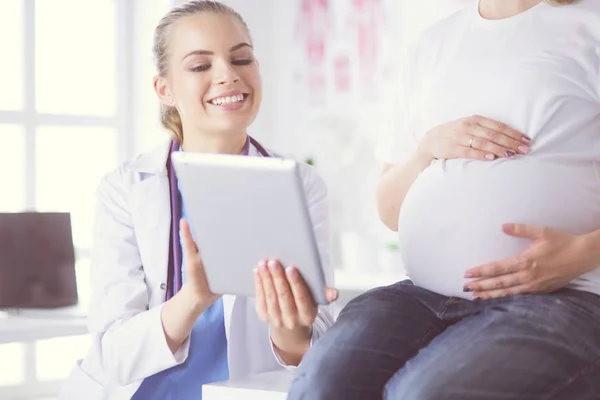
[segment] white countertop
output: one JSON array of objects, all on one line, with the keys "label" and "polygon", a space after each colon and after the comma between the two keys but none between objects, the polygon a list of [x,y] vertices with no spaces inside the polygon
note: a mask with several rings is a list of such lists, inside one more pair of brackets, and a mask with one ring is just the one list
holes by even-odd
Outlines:
[{"label": "white countertop", "polygon": [[241,399],[248,400],[285,400],[290,386],[294,377],[293,373],[283,370],[250,376],[243,379],[234,380],[218,383],[209,384],[203,386],[203,400],[237,400]]},{"label": "white countertop", "polygon": [[0,344],[16,342],[29,342],[51,338],[81,335],[88,333],[86,322],[85,313],[78,307],[71,307],[67,308],[50,310],[26,310],[8,313],[0,312]]}]

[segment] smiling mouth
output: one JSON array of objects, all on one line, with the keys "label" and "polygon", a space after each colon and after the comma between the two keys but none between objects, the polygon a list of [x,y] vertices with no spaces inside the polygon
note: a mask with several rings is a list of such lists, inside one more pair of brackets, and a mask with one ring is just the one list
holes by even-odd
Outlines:
[{"label": "smiling mouth", "polygon": [[222,105],[238,103],[244,101],[248,96],[248,94],[237,94],[239,95],[225,96],[219,97],[209,100],[208,102],[213,105]]}]

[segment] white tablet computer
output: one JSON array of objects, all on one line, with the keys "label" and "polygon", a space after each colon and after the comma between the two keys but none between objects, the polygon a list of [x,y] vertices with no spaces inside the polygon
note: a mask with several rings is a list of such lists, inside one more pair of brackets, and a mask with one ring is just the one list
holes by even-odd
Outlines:
[{"label": "white tablet computer", "polygon": [[253,297],[255,293],[253,271],[260,260],[277,259],[285,266],[295,266],[306,281],[316,303],[327,304],[325,293],[326,282],[309,212],[298,163],[290,159],[174,152],[172,157],[191,230],[202,257],[211,291],[218,294],[231,294]]}]

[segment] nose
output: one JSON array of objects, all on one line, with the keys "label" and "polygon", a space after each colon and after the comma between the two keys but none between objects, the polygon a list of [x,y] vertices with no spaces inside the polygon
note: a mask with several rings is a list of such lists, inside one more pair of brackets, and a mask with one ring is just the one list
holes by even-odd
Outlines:
[{"label": "nose", "polygon": [[235,69],[228,63],[223,62],[218,68],[215,68],[215,76],[214,83],[220,85],[225,85],[229,84],[236,83],[240,80],[240,78]]}]

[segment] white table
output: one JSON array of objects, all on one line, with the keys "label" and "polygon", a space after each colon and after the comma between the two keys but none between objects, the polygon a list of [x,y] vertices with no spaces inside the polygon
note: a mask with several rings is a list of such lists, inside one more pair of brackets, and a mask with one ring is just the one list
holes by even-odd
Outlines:
[{"label": "white table", "polygon": [[0,344],[17,343],[23,343],[25,363],[25,382],[17,386],[0,387],[0,399],[22,398],[16,396],[27,396],[27,398],[56,395],[63,383],[59,381],[50,381],[40,382],[37,377],[36,370],[37,357],[36,352],[36,341],[53,338],[83,335],[88,333],[84,311],[79,306],[55,310],[26,310],[8,313],[0,312]]},{"label": "white table", "polygon": [[58,337],[82,335],[87,333],[86,318],[77,306],[58,310],[26,310],[13,313],[0,313],[0,344],[19,342],[32,342],[45,339]]},{"label": "white table", "polygon": [[248,400],[285,400],[290,386],[294,377],[293,373],[284,370],[269,372],[252,376],[242,379],[210,384],[203,386],[203,400],[237,400],[241,399]]}]

